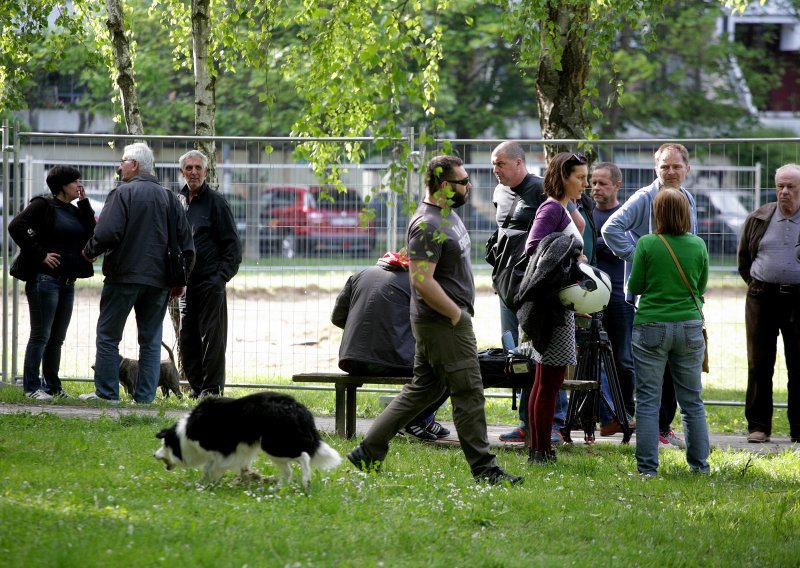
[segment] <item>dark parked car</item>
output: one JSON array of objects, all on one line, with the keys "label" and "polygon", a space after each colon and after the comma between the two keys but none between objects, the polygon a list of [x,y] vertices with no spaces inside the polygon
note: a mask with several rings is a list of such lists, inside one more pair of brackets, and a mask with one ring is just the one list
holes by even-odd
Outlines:
[{"label": "dark parked car", "polygon": [[[384,250],[389,246],[392,228],[390,225],[393,215],[397,217],[394,236],[394,248],[400,248],[406,243],[408,222],[416,206],[409,212],[405,202],[405,195],[393,194],[388,191],[382,191],[371,195],[366,205],[367,211],[375,212],[372,220],[377,230],[379,246]],[[483,245],[496,227],[496,223],[493,217],[494,209],[491,204],[485,205],[481,211],[471,200],[455,211],[462,220],[471,236],[473,253],[478,253],[482,256]],[[489,214],[486,213],[487,206],[491,208]]]},{"label": "dark parked car", "polygon": [[[397,226],[404,234],[410,215],[415,211],[408,212],[404,206],[404,195],[392,195],[387,191],[383,191],[372,195],[366,206],[367,211],[372,209],[375,213],[373,221],[379,229],[388,227],[391,214],[396,208]],[[497,225],[491,214],[483,213],[469,200],[463,207],[457,209],[456,212],[464,223],[469,232],[481,231],[493,232]]]},{"label": "dark parked car", "polygon": [[338,190],[332,187],[277,186],[265,188],[262,192],[259,203],[262,228],[261,241],[262,254],[280,254],[289,258],[299,255],[316,255],[322,252],[342,253],[360,256],[370,256],[375,242],[375,229],[373,221],[362,221],[360,214],[365,205],[355,189]]},{"label": "dark parked car", "polygon": [[751,195],[744,191],[714,190],[697,190],[694,194],[696,206],[698,225],[698,234],[706,243],[710,255],[732,255],[736,253],[743,224],[750,210],[745,204]]}]

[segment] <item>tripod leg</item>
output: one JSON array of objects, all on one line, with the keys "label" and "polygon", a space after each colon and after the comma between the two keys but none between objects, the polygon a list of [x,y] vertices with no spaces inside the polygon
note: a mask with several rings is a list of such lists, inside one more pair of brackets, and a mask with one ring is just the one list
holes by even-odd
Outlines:
[{"label": "tripod leg", "polygon": [[[616,370],[610,346],[606,344],[601,347],[601,355],[603,367],[605,369],[612,400],[609,409],[614,417],[619,423],[623,431],[623,444],[629,443],[633,432],[628,421],[623,395]],[[608,402],[601,396],[603,403],[608,405]]]},{"label": "tripod leg", "polygon": [[573,442],[571,438],[571,431],[573,426],[577,420],[579,410],[578,393],[572,390],[569,394],[567,415],[565,419],[564,427],[561,430],[562,437],[565,444],[572,444]]},{"label": "tripod leg", "polygon": [[[574,391],[573,396],[581,402],[578,406],[581,426],[584,432],[584,444],[595,444],[595,426],[598,404],[596,395],[598,391],[593,389],[589,391]],[[581,347],[578,357],[578,363],[576,367],[575,378],[579,380],[592,381],[599,387],[599,369],[597,361],[598,352],[596,342],[586,342]]]},{"label": "tripod leg", "polygon": [[584,444],[591,445],[596,442],[595,431],[595,426],[598,403],[598,394],[599,390],[593,389],[585,393],[585,402],[582,414],[582,428],[584,432]]}]

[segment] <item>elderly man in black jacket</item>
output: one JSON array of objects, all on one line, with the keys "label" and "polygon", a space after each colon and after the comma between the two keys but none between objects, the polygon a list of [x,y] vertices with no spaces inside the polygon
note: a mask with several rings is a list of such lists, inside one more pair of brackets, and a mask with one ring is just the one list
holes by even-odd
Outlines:
[{"label": "elderly man in black jacket", "polygon": [[[190,269],[194,260],[194,246],[184,212],[176,198],[160,185],[153,173],[154,155],[145,143],[135,143],[125,147],[119,171],[122,183],[110,192],[92,237],[83,249],[83,256],[91,261],[104,253],[103,272],[105,278],[100,301],[100,311],[97,326],[94,392],[79,396],[83,400],[98,400],[117,405],[119,398],[119,345],[130,310],[135,310],[139,343],[139,364],[138,377],[133,394],[134,402],[148,404],[154,399],[160,372],[160,357],[163,322],[167,307],[169,285],[166,278],[166,264],[170,214],[176,218],[177,242]],[[181,288],[171,290],[174,296],[182,292]]]},{"label": "elderly man in black jacket", "polygon": [[180,302],[181,317],[180,340],[184,371],[193,392],[189,396],[193,398],[209,395],[223,395],[225,381],[225,355],[227,340],[227,319],[226,284],[238,271],[242,258],[241,246],[232,212],[225,198],[206,184],[208,159],[200,151],[192,150],[179,157],[180,169],[186,183],[180,192],[187,205],[186,215],[191,229],[196,251],[196,263],[190,276],[186,292]]}]

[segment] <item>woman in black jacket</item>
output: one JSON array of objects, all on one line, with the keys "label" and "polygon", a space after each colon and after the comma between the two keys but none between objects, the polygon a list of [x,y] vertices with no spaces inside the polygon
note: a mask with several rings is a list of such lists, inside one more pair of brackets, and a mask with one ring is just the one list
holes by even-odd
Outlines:
[{"label": "woman in black jacket", "polygon": [[[20,248],[20,254],[12,267],[11,274],[26,283],[25,288],[29,309],[31,330],[24,358],[23,387],[25,396],[36,399],[70,398],[63,389],[58,375],[63,344],[72,314],[75,279],[93,276],[93,267],[80,252],[93,233],[96,220],[80,179],[80,171],[74,167],[58,165],[49,170],[46,181],[53,196],[45,195],[34,197],[29,204],[9,225],[9,233]],[[71,203],[74,199],[79,199],[77,208]]]}]

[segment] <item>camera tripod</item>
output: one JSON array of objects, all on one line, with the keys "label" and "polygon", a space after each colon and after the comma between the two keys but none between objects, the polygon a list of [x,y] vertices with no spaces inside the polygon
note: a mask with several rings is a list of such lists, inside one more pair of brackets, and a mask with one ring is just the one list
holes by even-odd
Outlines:
[{"label": "camera tripod", "polygon": [[[572,443],[570,432],[574,426],[579,426],[584,432],[584,443],[591,444],[595,442],[595,425],[599,417],[600,403],[604,404],[619,423],[623,431],[623,443],[629,443],[633,431],[630,426],[608,336],[602,325],[602,312],[593,314],[589,329],[578,329],[578,358],[574,376],[576,382],[572,385],[565,425],[561,432],[566,443]],[[605,371],[611,396],[611,402],[607,401],[601,390],[601,372]],[[566,387],[571,388],[568,382]]]}]

